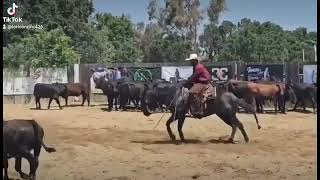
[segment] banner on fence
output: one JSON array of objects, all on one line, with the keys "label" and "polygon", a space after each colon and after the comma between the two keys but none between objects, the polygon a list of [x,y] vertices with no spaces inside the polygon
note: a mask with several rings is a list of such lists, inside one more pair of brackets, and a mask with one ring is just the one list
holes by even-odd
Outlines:
[{"label": "banner on fence", "polygon": [[303,82],[306,83],[317,83],[317,65],[304,65],[303,68]]},{"label": "banner on fence", "polygon": [[156,79],[160,79],[161,77],[161,69],[160,67],[152,68],[143,68],[135,67],[131,67],[127,69],[129,70],[128,71],[130,79],[131,79],[135,81],[150,81]]},{"label": "banner on fence", "polygon": [[193,67],[191,66],[165,66],[161,67],[161,78],[166,80],[167,81],[173,82],[180,79],[186,79],[192,75],[193,71]]},{"label": "banner on fence", "polygon": [[232,73],[232,66],[230,65],[226,66],[211,66],[207,67],[208,71],[210,72],[212,76],[212,80],[215,82],[224,82],[231,78],[232,74],[231,71]]},{"label": "banner on fence", "polygon": [[68,81],[67,72],[67,68],[58,68],[54,69],[48,68],[50,69],[38,68],[40,69],[30,70],[29,76],[26,70],[18,69],[20,70],[11,71],[7,69],[3,69],[3,95],[14,95],[33,94],[33,89],[35,84],[38,83],[52,83],[56,82],[63,83],[67,83]]},{"label": "banner on fence", "polygon": [[251,81],[258,80],[274,80],[283,81],[283,65],[247,65],[246,67],[245,76],[245,80]]}]

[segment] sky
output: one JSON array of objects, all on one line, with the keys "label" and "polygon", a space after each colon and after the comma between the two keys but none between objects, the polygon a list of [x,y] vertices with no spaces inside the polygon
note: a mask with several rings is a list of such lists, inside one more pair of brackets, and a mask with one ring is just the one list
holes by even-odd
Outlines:
[{"label": "sky", "polygon": [[[299,27],[306,27],[310,31],[317,31],[317,0],[226,0],[228,9],[221,17],[220,21],[227,20],[235,23],[239,22],[243,18],[249,18],[252,20],[257,20],[261,22],[270,21],[280,25],[286,30],[293,30]],[[143,22],[148,23],[147,7],[150,0],[94,0],[95,4],[95,12],[109,12],[115,15],[119,16],[123,14],[129,15],[132,21],[135,23],[143,21]],[[200,0],[201,8],[205,10],[209,4],[209,0]],[[203,23],[207,23],[205,19]],[[202,26],[199,30],[202,31]]]}]

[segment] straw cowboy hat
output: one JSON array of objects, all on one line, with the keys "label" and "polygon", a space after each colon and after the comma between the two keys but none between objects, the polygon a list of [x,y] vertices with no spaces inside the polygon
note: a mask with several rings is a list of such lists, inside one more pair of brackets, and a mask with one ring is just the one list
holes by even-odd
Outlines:
[{"label": "straw cowboy hat", "polygon": [[203,59],[196,54],[190,54],[189,58],[184,59],[187,61],[194,60],[202,61],[201,60]]}]

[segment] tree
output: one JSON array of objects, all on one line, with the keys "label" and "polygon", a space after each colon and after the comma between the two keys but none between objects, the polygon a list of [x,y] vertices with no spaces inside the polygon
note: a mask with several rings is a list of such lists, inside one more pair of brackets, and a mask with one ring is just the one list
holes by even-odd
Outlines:
[{"label": "tree", "polygon": [[22,64],[29,65],[34,68],[61,67],[65,67],[70,65],[74,63],[79,59],[79,55],[74,51],[73,47],[71,47],[71,39],[65,35],[61,28],[55,29],[48,32],[44,31],[38,34],[26,37],[19,42],[10,45],[5,49],[4,60],[8,63],[4,65],[15,65]]},{"label": "tree", "polygon": [[120,17],[111,16],[113,15],[106,13],[97,13],[96,16],[96,22],[95,26],[98,31],[105,29],[105,32],[109,32],[106,35],[106,39],[110,42],[113,48],[114,56],[112,62],[135,62],[141,59],[141,53],[138,45],[138,41],[136,37],[135,30],[133,25],[129,19],[123,15]]},{"label": "tree", "polygon": [[100,31],[96,30],[93,26],[87,25],[78,33],[74,40],[75,49],[81,56],[80,62],[83,63],[109,63],[114,62],[115,51],[113,46],[109,39],[110,30],[106,28],[102,28]]},{"label": "tree", "polygon": [[165,7],[160,7],[158,0],[150,0],[148,7],[148,11],[149,19],[151,23],[157,23],[160,28],[162,28],[165,33],[172,34],[176,34],[183,38],[185,41],[189,41],[193,46],[194,51],[198,50],[197,49],[197,44],[198,32],[197,30],[200,23],[203,18],[202,16],[203,12],[200,8],[200,0],[164,0]]},{"label": "tree", "polygon": [[207,14],[209,18],[210,23],[217,24],[218,24],[219,18],[221,13],[222,13],[226,10],[227,10],[226,4],[226,0],[210,0],[209,7],[207,10]]},{"label": "tree", "polygon": [[[73,39],[80,29],[88,22],[88,18],[93,11],[93,0],[67,0],[69,1],[61,0],[23,0],[18,2],[11,0],[7,0],[9,1],[4,1],[4,7],[8,7],[13,2],[17,3],[18,7],[17,16],[22,17],[24,25],[32,24],[36,24],[43,25],[46,32],[59,27],[62,27],[65,34]],[[23,38],[31,34],[37,33],[37,31],[22,31],[17,29],[18,30],[5,31],[5,40],[3,45],[5,46],[9,43],[13,43],[18,41]]]}]

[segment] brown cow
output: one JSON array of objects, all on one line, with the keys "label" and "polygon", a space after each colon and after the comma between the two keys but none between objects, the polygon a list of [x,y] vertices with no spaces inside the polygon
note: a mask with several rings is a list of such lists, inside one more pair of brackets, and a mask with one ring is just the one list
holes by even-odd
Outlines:
[{"label": "brown cow", "polygon": [[[227,84],[227,90],[233,93],[239,98],[243,98],[245,99],[247,103],[254,105],[256,102],[256,98],[260,101],[260,98],[269,98],[273,101],[275,108],[275,113],[277,113],[277,106],[279,101],[279,99],[280,101],[284,94],[284,90],[280,84],[258,84],[253,82],[243,81],[230,80]],[[261,102],[256,103],[259,104]]]},{"label": "brown cow", "polygon": [[82,106],[83,106],[86,99],[88,103],[88,107],[90,104],[90,93],[88,85],[81,83],[68,83],[66,84],[67,88],[67,94],[62,97],[65,99],[66,104],[65,106],[69,105],[68,104],[68,97],[71,96],[78,96],[82,95]]},{"label": "brown cow", "polygon": [[[292,104],[293,103],[295,102],[295,96],[293,91],[291,87],[286,84],[281,82],[269,81],[260,80],[254,82],[260,84],[275,85],[279,85],[283,92],[284,96],[281,96],[281,97],[278,102],[278,108],[281,112],[285,114],[286,108],[286,102],[290,100]],[[272,98],[268,97],[266,98],[259,98],[260,102],[259,103],[256,97],[257,104],[257,108],[263,113],[263,109],[262,105],[264,100],[272,100]]]}]

